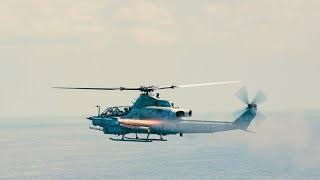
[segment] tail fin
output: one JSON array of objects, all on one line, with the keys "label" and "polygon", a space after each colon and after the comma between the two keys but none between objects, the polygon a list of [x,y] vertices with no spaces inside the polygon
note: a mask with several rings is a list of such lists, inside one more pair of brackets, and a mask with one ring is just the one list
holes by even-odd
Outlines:
[{"label": "tail fin", "polygon": [[257,105],[266,101],[266,97],[264,95],[261,91],[258,92],[251,102],[249,100],[247,91],[245,87],[242,87],[236,94],[236,95],[241,101],[247,105],[247,107],[244,113],[233,122],[236,128],[244,130],[247,130],[248,127],[252,121],[256,116]]},{"label": "tail fin", "polygon": [[253,107],[248,107],[246,111],[239,117],[233,122],[238,128],[243,130],[247,130],[248,127],[253,120],[256,115],[255,108]]}]

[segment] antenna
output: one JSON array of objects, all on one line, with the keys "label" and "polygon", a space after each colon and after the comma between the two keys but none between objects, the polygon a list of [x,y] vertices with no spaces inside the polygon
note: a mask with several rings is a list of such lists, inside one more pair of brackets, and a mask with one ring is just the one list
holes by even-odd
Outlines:
[{"label": "antenna", "polygon": [[100,105],[94,106],[98,108],[98,117],[100,114],[100,106],[98,106]]}]

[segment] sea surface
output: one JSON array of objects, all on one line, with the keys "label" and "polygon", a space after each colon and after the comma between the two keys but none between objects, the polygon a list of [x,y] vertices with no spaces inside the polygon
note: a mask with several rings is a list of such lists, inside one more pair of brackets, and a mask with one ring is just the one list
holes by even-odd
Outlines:
[{"label": "sea surface", "polygon": [[[0,179],[320,179],[320,111],[313,111],[309,110],[297,113],[270,112],[267,119],[257,125],[253,124],[250,129],[253,133],[241,131],[234,131],[211,134],[187,134],[183,137],[175,136],[166,136],[167,142],[140,143],[136,142],[117,142],[109,140],[110,135],[104,135],[102,132],[88,129],[90,122],[83,117],[50,117],[0,118]],[[203,116],[210,117],[210,113]]]}]

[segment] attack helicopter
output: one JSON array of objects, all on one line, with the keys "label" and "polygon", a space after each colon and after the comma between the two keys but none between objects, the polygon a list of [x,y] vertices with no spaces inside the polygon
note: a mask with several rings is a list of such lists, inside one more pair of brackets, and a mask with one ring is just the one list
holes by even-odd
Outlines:
[{"label": "attack helicopter", "polygon": [[[159,93],[154,93],[154,91],[169,89],[203,86],[227,84],[239,83],[241,81],[230,81],[228,82],[218,82],[198,84],[194,84],[175,86],[143,86],[135,88],[120,87],[116,88],[106,88],[60,87],[55,87],[53,88],[66,89],[91,90],[99,90],[108,91],[112,90],[129,91],[140,91],[140,97],[134,102],[132,106],[115,106],[107,108],[104,111],[100,113],[100,106],[96,106],[99,108],[98,115],[86,118],[92,122],[93,127],[88,127],[91,129],[101,131],[106,134],[121,136],[121,138],[110,138],[110,140],[117,141],[149,142],[156,141],[168,141],[162,137],[164,136],[169,135],[174,135],[178,134],[182,137],[185,133],[211,133],[234,130],[242,130],[250,132],[247,129],[254,118],[258,115],[264,118],[263,114],[257,112],[257,104],[265,102],[266,98],[260,90],[250,103],[247,91],[245,87],[241,88],[235,95],[246,105],[245,109],[241,110],[239,115],[233,122],[201,120],[191,120],[186,118],[192,116],[192,110],[188,110],[177,107],[170,101],[161,99]],[[158,139],[148,137],[152,134],[159,135]],[[137,134],[145,134],[147,138],[140,138]],[[134,138],[125,136],[128,134],[135,134]]]}]

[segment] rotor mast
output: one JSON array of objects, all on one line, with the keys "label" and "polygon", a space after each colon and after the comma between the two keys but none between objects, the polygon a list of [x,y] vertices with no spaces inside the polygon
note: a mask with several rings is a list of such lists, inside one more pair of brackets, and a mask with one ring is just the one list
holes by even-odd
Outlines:
[{"label": "rotor mast", "polygon": [[161,88],[154,86],[141,86],[138,88],[130,88],[120,87],[120,91],[127,90],[138,90],[140,91],[142,95],[152,95],[155,90],[164,89],[173,89],[177,86],[169,86],[165,88]]}]

